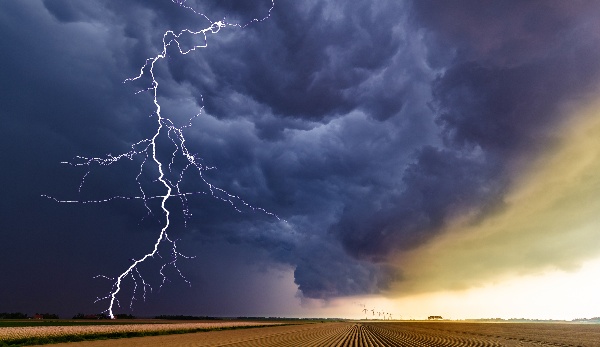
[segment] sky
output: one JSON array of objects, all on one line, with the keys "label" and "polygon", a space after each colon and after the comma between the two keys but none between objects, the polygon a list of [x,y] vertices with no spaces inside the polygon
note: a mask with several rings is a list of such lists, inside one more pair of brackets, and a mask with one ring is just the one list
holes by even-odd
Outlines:
[{"label": "sky", "polygon": [[[63,317],[107,311],[113,280],[151,250],[164,227],[179,253],[173,268],[172,243],[166,242],[123,281],[115,312],[147,317],[159,314],[365,318],[363,307],[393,314],[393,318],[421,319],[433,314],[453,319],[498,318],[576,319],[600,316],[600,115],[600,2],[591,1],[328,1],[140,0],[118,1],[37,0],[0,2],[0,121],[0,181],[2,185],[0,205],[0,312],[51,312]],[[186,195],[167,198],[168,218],[155,197],[166,194],[152,156],[140,150],[157,132],[158,112],[175,128],[163,127],[156,139],[156,159],[170,169],[165,177]],[[183,51],[202,46],[184,55],[172,44],[154,66],[155,91],[146,62],[162,53],[164,36],[168,42],[185,28],[197,33],[220,20],[228,25],[203,35],[184,32],[178,40]],[[181,153],[182,143],[194,158],[193,168]],[[106,160],[134,150],[138,154],[112,161]]]}]

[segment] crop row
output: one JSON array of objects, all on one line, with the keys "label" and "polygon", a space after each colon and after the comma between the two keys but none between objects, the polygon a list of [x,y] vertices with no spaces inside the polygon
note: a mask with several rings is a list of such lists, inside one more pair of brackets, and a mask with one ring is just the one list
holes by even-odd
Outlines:
[{"label": "crop row", "polygon": [[[564,324],[541,325],[537,324],[509,324],[505,325],[480,323],[476,324],[446,322],[442,323],[412,322],[378,323],[363,322],[359,323],[334,323],[252,329],[248,331],[217,332],[195,336],[167,337],[168,345],[201,347],[212,346],[245,347],[266,347],[270,346],[285,347],[421,347],[591,347],[600,347],[600,326],[584,326]],[[143,346],[143,340],[140,345],[134,344],[122,344],[126,346]]]},{"label": "crop row", "polygon": [[[218,346],[239,347],[301,347],[447,347],[600,347],[600,325],[560,324],[518,324],[429,322],[345,322],[337,323],[286,325],[238,330],[212,331],[207,333],[158,336],[152,336],[139,339],[125,339],[106,341],[86,341],[86,347],[136,347],[160,345],[198,347]],[[194,327],[207,329],[231,328],[232,326],[267,325],[262,323],[196,323],[139,325],[131,328],[142,330],[171,329],[179,329],[183,332],[192,332]],[[90,327],[54,327],[54,329],[65,328],[81,328],[85,335],[101,327],[105,331],[128,330],[130,326],[94,326]],[[77,343],[65,345],[65,347],[75,347]]]}]

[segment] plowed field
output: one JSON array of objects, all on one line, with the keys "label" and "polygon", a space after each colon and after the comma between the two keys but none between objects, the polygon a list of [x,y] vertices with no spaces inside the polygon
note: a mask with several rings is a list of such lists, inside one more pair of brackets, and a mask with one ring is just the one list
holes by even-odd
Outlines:
[{"label": "plowed field", "polygon": [[51,345],[55,347],[125,347],[148,346],[199,347],[206,346],[253,347],[271,346],[308,347],[326,346],[337,347],[363,346],[450,347],[485,347],[489,346],[528,347],[550,346],[555,347],[600,347],[600,325],[566,324],[508,323],[410,322],[361,322],[359,323],[328,323],[256,328],[240,330],[218,331],[177,335],[156,336],[113,340],[104,340],[59,344]]}]

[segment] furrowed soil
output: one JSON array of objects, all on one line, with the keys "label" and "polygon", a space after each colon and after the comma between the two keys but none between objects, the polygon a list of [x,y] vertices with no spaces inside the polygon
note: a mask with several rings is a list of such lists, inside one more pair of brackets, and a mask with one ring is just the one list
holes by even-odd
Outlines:
[{"label": "furrowed soil", "polygon": [[458,347],[467,346],[480,347],[495,346],[518,347],[600,347],[600,325],[589,324],[535,323],[477,323],[455,322],[368,322],[319,323],[245,329],[241,330],[216,331],[173,335],[54,344],[53,347],[125,347],[148,346],[197,347],[206,346],[253,347],[264,346],[315,347],[319,346],[346,347],[354,346],[359,347],[397,346],[416,347]]}]

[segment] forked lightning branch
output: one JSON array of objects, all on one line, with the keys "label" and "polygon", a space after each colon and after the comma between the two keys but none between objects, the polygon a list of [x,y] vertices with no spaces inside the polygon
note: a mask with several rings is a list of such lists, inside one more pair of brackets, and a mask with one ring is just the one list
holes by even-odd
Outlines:
[{"label": "forked lightning branch", "polygon": [[[206,194],[225,202],[238,211],[243,207],[262,212],[279,219],[276,215],[261,208],[252,206],[240,197],[210,183],[202,173],[211,168],[204,165],[199,155],[189,150],[186,144],[185,130],[192,125],[193,119],[201,114],[203,107],[182,126],[177,126],[170,116],[163,114],[159,100],[160,91],[159,78],[155,72],[155,67],[173,51],[186,55],[199,49],[208,47],[209,36],[231,27],[242,29],[254,22],[260,22],[269,18],[274,7],[273,0],[266,16],[261,19],[253,19],[245,24],[229,23],[224,19],[219,21],[212,21],[204,14],[185,4],[185,0],[170,0],[185,10],[191,11],[209,21],[210,26],[198,31],[187,29],[177,32],[169,30],[162,35],[162,51],[155,56],[146,60],[137,76],[126,79],[124,83],[140,80],[145,77],[150,79],[149,86],[137,93],[149,93],[153,96],[154,110],[151,118],[155,125],[155,131],[152,136],[134,143],[127,152],[117,155],[108,154],[102,157],[76,157],[73,161],[64,163],[86,169],[78,189],[80,193],[93,169],[100,166],[109,166],[122,161],[142,158],[136,178],[139,194],[135,196],[114,196],[97,200],[64,200],[46,195],[42,195],[61,203],[100,203],[121,199],[142,201],[149,215],[161,214],[161,228],[152,248],[143,256],[130,259],[130,264],[119,276],[110,276],[100,275],[95,277],[109,280],[112,284],[111,289],[106,295],[98,297],[95,302],[107,302],[108,306],[104,312],[114,319],[114,309],[121,306],[119,299],[122,295],[124,280],[130,280],[134,283],[129,302],[130,309],[138,297],[145,299],[147,293],[152,290],[152,285],[145,280],[140,265],[150,259],[162,259],[162,266],[157,270],[162,278],[159,288],[167,281],[165,271],[167,267],[172,267],[185,282],[190,283],[179,269],[177,263],[180,258],[194,258],[178,252],[176,240],[169,236],[169,229],[171,225],[171,211],[167,204],[170,199],[180,199],[184,220],[188,220],[191,215],[188,205],[188,196],[198,194]],[[162,194],[147,194],[141,180],[143,175],[154,175],[153,179],[161,188]],[[195,179],[205,186],[205,190],[188,192],[182,189],[184,180]],[[201,43],[185,50],[179,41],[182,35],[197,37]],[[164,142],[176,149],[170,152],[170,156],[166,161],[159,153],[165,153]],[[166,256],[159,252],[159,247],[167,245],[170,254]],[[176,169],[172,166],[177,162],[183,162],[182,167]],[[150,201],[159,201],[160,209],[153,206]],[[195,172],[192,179],[187,172]],[[168,49],[175,46],[177,50]]]}]

